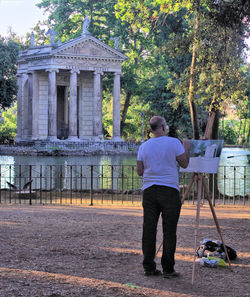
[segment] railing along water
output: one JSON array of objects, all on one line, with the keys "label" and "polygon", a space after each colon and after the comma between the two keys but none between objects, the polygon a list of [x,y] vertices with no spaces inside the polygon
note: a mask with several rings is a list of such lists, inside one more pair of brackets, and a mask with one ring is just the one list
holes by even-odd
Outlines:
[{"label": "railing along water", "polygon": [[[91,205],[108,204],[140,205],[142,200],[141,190],[142,178],[137,175],[135,165],[0,165],[0,203],[58,204],[87,204]],[[214,205],[219,204],[238,204],[249,205],[250,179],[250,166],[219,166],[218,174],[207,174],[206,179],[210,193]],[[181,194],[184,193],[192,175],[188,173],[180,173],[180,184]],[[197,196],[197,186],[194,184],[185,203],[194,203]],[[203,192],[203,203],[207,203]]]}]

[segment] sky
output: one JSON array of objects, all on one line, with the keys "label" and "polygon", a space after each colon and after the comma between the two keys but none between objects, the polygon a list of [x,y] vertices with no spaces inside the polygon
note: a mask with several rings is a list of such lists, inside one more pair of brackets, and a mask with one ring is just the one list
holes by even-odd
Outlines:
[{"label": "sky", "polygon": [[[0,0],[0,36],[6,36],[7,34],[8,27],[11,26],[13,31],[19,36],[24,36],[25,38],[27,32],[31,32],[33,27],[36,25],[39,20],[45,20],[47,15],[44,15],[43,10],[37,7],[36,4],[42,2],[39,0]],[[247,62],[250,63],[250,51],[248,51],[247,58]],[[247,42],[250,48],[250,38]]]},{"label": "sky", "polygon": [[36,4],[42,1],[38,0],[0,0],[0,35],[5,36],[7,35],[7,31],[9,26],[11,26],[14,32],[19,36],[26,36],[26,32],[31,32],[33,27],[39,22],[37,21],[46,19],[46,17],[43,13],[42,9],[38,8]]}]

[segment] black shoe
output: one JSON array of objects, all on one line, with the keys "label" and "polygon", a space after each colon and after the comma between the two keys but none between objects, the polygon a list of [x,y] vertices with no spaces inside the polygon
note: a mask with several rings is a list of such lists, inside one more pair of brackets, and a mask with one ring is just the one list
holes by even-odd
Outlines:
[{"label": "black shoe", "polygon": [[162,272],[160,270],[154,269],[156,270],[145,271],[144,274],[146,276],[158,276],[162,275]]},{"label": "black shoe", "polygon": [[166,278],[170,279],[175,278],[180,276],[180,273],[179,273],[175,271],[171,272],[163,272],[163,277]]}]

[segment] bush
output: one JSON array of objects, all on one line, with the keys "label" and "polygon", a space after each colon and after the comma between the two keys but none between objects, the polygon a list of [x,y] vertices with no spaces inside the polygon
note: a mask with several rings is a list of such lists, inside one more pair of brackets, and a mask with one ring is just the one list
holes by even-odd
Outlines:
[{"label": "bush", "polygon": [[3,144],[7,144],[14,143],[14,140],[16,136],[17,126],[17,105],[15,104],[14,106],[5,111],[3,111],[1,116],[0,123],[0,143]]},{"label": "bush", "polygon": [[222,131],[221,129],[220,132],[220,138],[224,139],[225,143],[228,144],[237,144],[237,141],[238,137],[237,133],[235,129],[234,130],[232,125],[230,126],[229,124],[231,123],[227,123]]}]

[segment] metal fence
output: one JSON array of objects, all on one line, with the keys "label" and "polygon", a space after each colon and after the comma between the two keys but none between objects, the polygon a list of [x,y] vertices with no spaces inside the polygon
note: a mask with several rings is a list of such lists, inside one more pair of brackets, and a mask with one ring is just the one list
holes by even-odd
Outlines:
[{"label": "metal fence", "polygon": [[[129,165],[0,165],[0,203],[17,203],[40,204],[83,204],[96,205],[101,204],[140,205],[142,200],[142,194],[140,189],[142,184],[142,179],[137,175],[135,166]],[[205,176],[214,205],[219,204],[238,204],[249,205],[250,177],[250,173],[249,166],[242,167],[232,166],[220,166],[217,174],[209,174]],[[180,182],[181,194],[183,194],[191,178],[192,174],[184,173],[180,173]],[[190,191],[187,199],[184,203],[195,203],[197,195],[197,186],[195,183]],[[207,203],[203,193],[202,202]]]}]

